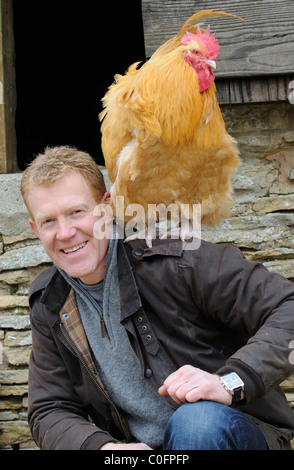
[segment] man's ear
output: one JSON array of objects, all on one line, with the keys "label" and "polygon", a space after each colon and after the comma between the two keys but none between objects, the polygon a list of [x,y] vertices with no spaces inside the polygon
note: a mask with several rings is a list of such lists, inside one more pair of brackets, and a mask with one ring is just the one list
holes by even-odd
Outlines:
[{"label": "man's ear", "polygon": [[106,191],[103,196],[101,202],[102,203],[108,204],[110,201],[111,196],[109,191]]},{"label": "man's ear", "polygon": [[31,230],[35,233],[38,238],[40,238],[39,233],[36,226],[35,222],[31,219],[29,219],[29,223]]},{"label": "man's ear", "polygon": [[106,191],[103,196],[101,203],[102,204],[104,205],[105,214],[106,218],[105,220],[108,225],[112,225],[113,217],[113,213],[112,209],[110,205],[111,197],[111,195],[109,191]]}]

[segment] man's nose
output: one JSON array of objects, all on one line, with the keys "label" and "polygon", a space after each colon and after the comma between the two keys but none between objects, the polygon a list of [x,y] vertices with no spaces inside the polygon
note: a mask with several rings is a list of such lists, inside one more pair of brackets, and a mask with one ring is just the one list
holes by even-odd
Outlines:
[{"label": "man's nose", "polygon": [[59,220],[58,223],[58,228],[56,238],[59,240],[67,240],[71,238],[75,235],[77,230],[76,229],[69,220],[63,219],[65,220]]}]

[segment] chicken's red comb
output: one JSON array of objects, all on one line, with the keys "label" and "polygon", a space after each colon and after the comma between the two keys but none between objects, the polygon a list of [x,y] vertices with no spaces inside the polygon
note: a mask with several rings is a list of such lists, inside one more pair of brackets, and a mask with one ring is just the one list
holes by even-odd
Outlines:
[{"label": "chicken's red comb", "polygon": [[187,45],[190,41],[195,40],[199,40],[205,49],[205,54],[207,58],[214,60],[218,57],[220,49],[218,39],[217,41],[215,32],[211,37],[210,34],[210,27],[207,28],[203,34],[199,26],[198,25],[196,35],[192,33],[188,32],[183,36],[182,41],[181,39],[182,44]]}]

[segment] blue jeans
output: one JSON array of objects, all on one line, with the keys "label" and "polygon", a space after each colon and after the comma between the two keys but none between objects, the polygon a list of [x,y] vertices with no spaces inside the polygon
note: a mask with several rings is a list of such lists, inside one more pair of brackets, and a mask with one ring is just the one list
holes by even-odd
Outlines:
[{"label": "blue jeans", "polygon": [[264,436],[252,419],[237,409],[212,401],[201,401],[193,403],[188,403],[184,404],[177,409],[170,419],[165,430],[163,449],[166,450],[266,450],[268,449]]}]

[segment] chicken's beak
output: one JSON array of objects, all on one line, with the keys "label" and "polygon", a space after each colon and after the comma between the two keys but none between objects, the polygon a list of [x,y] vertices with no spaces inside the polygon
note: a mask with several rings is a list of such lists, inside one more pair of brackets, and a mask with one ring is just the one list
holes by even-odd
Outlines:
[{"label": "chicken's beak", "polygon": [[205,64],[209,66],[214,69],[216,68],[216,62],[212,60],[204,60]]}]

